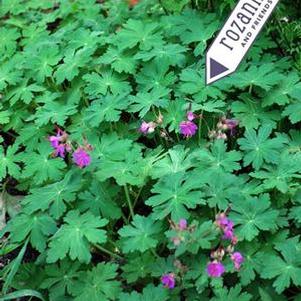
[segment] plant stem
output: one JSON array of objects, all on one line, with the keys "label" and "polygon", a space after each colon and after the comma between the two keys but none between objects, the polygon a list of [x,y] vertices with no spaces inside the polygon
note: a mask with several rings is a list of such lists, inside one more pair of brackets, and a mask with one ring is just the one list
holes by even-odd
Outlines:
[{"label": "plant stem", "polygon": [[124,186],[124,189],[126,198],[129,208],[132,219],[133,219],[134,215],[134,212],[132,204],[129,193],[129,191],[126,183]]},{"label": "plant stem", "polygon": [[97,244],[93,244],[94,247],[99,250],[111,256],[112,257],[119,258],[117,259],[122,259],[124,258],[119,255],[111,251],[110,251],[103,247]]},{"label": "plant stem", "polygon": [[249,94],[252,94],[252,89],[253,87],[252,83],[249,87]]},{"label": "plant stem", "polygon": [[144,186],[141,186],[136,197],[134,201],[133,207],[134,209],[136,205],[140,195]]},{"label": "plant stem", "polygon": [[200,145],[201,135],[202,125],[203,115],[203,111],[202,109],[201,116],[199,117],[199,121],[198,136],[198,145]]},{"label": "plant stem", "polygon": [[155,250],[156,249],[150,249],[151,253],[157,258],[161,258],[160,257]]}]

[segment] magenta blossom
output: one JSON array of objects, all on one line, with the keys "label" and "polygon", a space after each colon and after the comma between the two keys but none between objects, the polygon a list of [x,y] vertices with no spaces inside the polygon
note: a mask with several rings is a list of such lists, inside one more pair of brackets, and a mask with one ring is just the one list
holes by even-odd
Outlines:
[{"label": "magenta blossom", "polygon": [[63,158],[65,157],[66,146],[65,143],[68,137],[67,133],[61,130],[62,129],[57,129],[57,133],[55,136],[53,135],[48,138],[49,142],[50,140],[51,145],[54,149],[54,154],[55,156],[59,156]]},{"label": "magenta blossom", "polygon": [[175,286],[175,275],[172,273],[168,273],[170,274],[165,274],[161,277],[161,281],[164,287],[166,288],[173,289]]},{"label": "magenta blossom", "polygon": [[241,265],[244,261],[244,258],[240,252],[235,252],[231,255],[231,259],[233,262],[235,269],[238,270],[240,269]]},{"label": "magenta blossom", "polygon": [[227,128],[228,129],[230,130],[230,135],[233,136],[235,134],[236,128],[238,125],[238,121],[233,119],[226,119],[223,121],[225,125]]},{"label": "magenta blossom", "polygon": [[59,136],[51,136],[48,138],[50,142],[52,147],[55,148],[57,148],[59,145],[61,137]]},{"label": "magenta blossom", "polygon": [[57,156],[61,156],[59,157],[63,158],[65,157],[65,153],[66,149],[65,148],[65,144],[57,144],[59,145],[55,148],[54,155]]},{"label": "magenta blossom", "polygon": [[213,262],[208,263],[207,268],[207,274],[211,277],[221,277],[222,275],[225,271],[225,269],[222,263],[217,261],[213,261]]},{"label": "magenta blossom", "polygon": [[144,120],[140,126],[139,131],[144,134],[146,134],[153,133],[156,127],[156,124],[153,122],[146,123]]},{"label": "magenta blossom", "polygon": [[185,219],[180,219],[179,223],[178,224],[179,229],[182,231],[187,229],[187,220]]},{"label": "magenta blossom", "polygon": [[196,117],[196,116],[192,111],[188,111],[186,117],[187,115],[187,120],[189,121],[193,121]]},{"label": "magenta blossom", "polygon": [[139,130],[141,133],[146,134],[148,133],[149,125],[147,122],[143,121],[139,129]]},{"label": "magenta blossom", "polygon": [[225,213],[222,213],[218,215],[216,219],[216,223],[218,226],[223,232],[223,239],[232,240],[234,237],[234,231],[233,226],[234,228],[234,223],[229,219],[226,217]]},{"label": "magenta blossom", "polygon": [[90,155],[86,152],[84,148],[80,147],[73,153],[73,159],[74,163],[80,167],[81,168],[83,168],[87,166],[91,163],[91,159]]},{"label": "magenta blossom", "polygon": [[184,135],[184,137],[189,138],[187,137],[192,137],[196,132],[198,128],[196,124],[191,121],[182,121],[180,124],[180,133]]}]

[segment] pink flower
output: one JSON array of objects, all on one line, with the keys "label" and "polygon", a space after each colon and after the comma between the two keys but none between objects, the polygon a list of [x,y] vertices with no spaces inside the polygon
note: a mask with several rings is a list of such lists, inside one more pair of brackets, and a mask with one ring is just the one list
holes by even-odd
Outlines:
[{"label": "pink flower", "polygon": [[174,245],[175,246],[179,246],[181,243],[181,239],[177,236],[175,237],[174,237],[171,239]]},{"label": "pink flower", "polygon": [[184,135],[184,137],[191,137],[196,133],[197,129],[198,128],[196,124],[195,124],[191,121],[182,121],[180,124],[180,133]]},{"label": "pink flower", "polygon": [[181,231],[186,230],[187,226],[187,220],[185,219],[180,219],[179,223],[178,224],[179,228]]},{"label": "pink flower", "polygon": [[223,239],[228,240],[232,240],[232,239],[234,235],[233,229],[229,229],[227,228],[225,229],[224,230]]},{"label": "pink flower", "polygon": [[73,160],[75,164],[82,168],[89,165],[91,163],[91,159],[90,155],[86,152],[84,148],[80,147],[73,153]]},{"label": "pink flower", "polygon": [[148,133],[149,125],[147,122],[143,121],[139,129],[139,130],[141,133],[146,134]]},{"label": "pink flower", "polygon": [[55,156],[59,156],[63,158],[65,157],[65,145],[63,144],[58,144],[58,146],[56,147],[54,152]]},{"label": "pink flower", "polygon": [[223,239],[225,239],[232,240],[234,237],[234,231],[233,226],[234,228],[234,223],[229,219],[226,217],[225,213],[222,213],[218,215],[216,219],[216,223],[218,226],[223,232]]},{"label": "pink flower", "polygon": [[161,277],[161,281],[164,287],[166,288],[173,289],[175,286],[175,275],[172,273],[168,273],[170,274],[165,274]]},{"label": "pink flower", "polygon": [[51,145],[54,149],[54,154],[55,156],[59,156],[63,158],[65,157],[65,151],[66,151],[65,147],[66,147],[64,143],[65,143],[68,137],[67,133],[58,128],[56,136],[53,135],[48,138],[49,142],[50,140]]},{"label": "pink flower", "polygon": [[144,134],[148,134],[154,132],[155,128],[156,128],[156,124],[153,122],[146,123],[144,120],[140,126],[139,131]]},{"label": "pink flower", "polygon": [[211,277],[221,277],[222,275],[225,271],[225,269],[222,263],[217,261],[213,261],[213,262],[208,263],[207,268],[207,274]]},{"label": "pink flower", "polygon": [[57,148],[60,142],[61,137],[59,136],[51,136],[48,138],[51,144],[51,145],[53,148]]},{"label": "pink flower", "polygon": [[187,115],[187,120],[189,121],[193,121],[196,117],[196,116],[192,111],[188,111],[186,117]]},{"label": "pink flower", "polygon": [[216,224],[221,228],[222,228],[228,225],[229,220],[228,219],[224,213],[220,213],[222,214],[217,215],[216,220]]},{"label": "pink flower", "polygon": [[236,128],[238,125],[238,121],[234,119],[225,119],[223,120],[223,124],[224,124],[226,129],[230,130],[230,135],[233,136],[235,134]]},{"label": "pink flower", "polygon": [[241,265],[244,261],[244,258],[240,252],[235,252],[231,255],[231,259],[233,262],[235,269],[238,270],[240,269]]}]

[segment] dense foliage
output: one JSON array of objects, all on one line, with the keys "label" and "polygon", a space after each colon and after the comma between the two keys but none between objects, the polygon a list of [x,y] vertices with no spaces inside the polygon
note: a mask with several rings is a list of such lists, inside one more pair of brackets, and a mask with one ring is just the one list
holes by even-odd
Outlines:
[{"label": "dense foliage", "polygon": [[205,86],[205,51],[236,2],[232,0],[129,0],[2,0],[0,7],[0,121],[1,237],[2,293],[0,300],[14,300],[26,296],[52,301],[96,301],[117,300],[121,301],[208,300],[214,301],[283,300],[301,300],[301,190],[300,186],[301,170],[301,50],[301,1],[281,1],[269,22],[237,72],[213,85]]}]

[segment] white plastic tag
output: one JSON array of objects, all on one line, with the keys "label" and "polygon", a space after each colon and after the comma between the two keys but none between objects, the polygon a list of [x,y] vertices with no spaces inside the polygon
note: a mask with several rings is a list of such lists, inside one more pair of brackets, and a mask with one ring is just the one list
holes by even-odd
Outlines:
[{"label": "white plastic tag", "polygon": [[206,84],[212,83],[234,72],[237,68],[259,33],[279,1],[280,0],[240,0],[215,40],[209,49],[206,55]]}]

